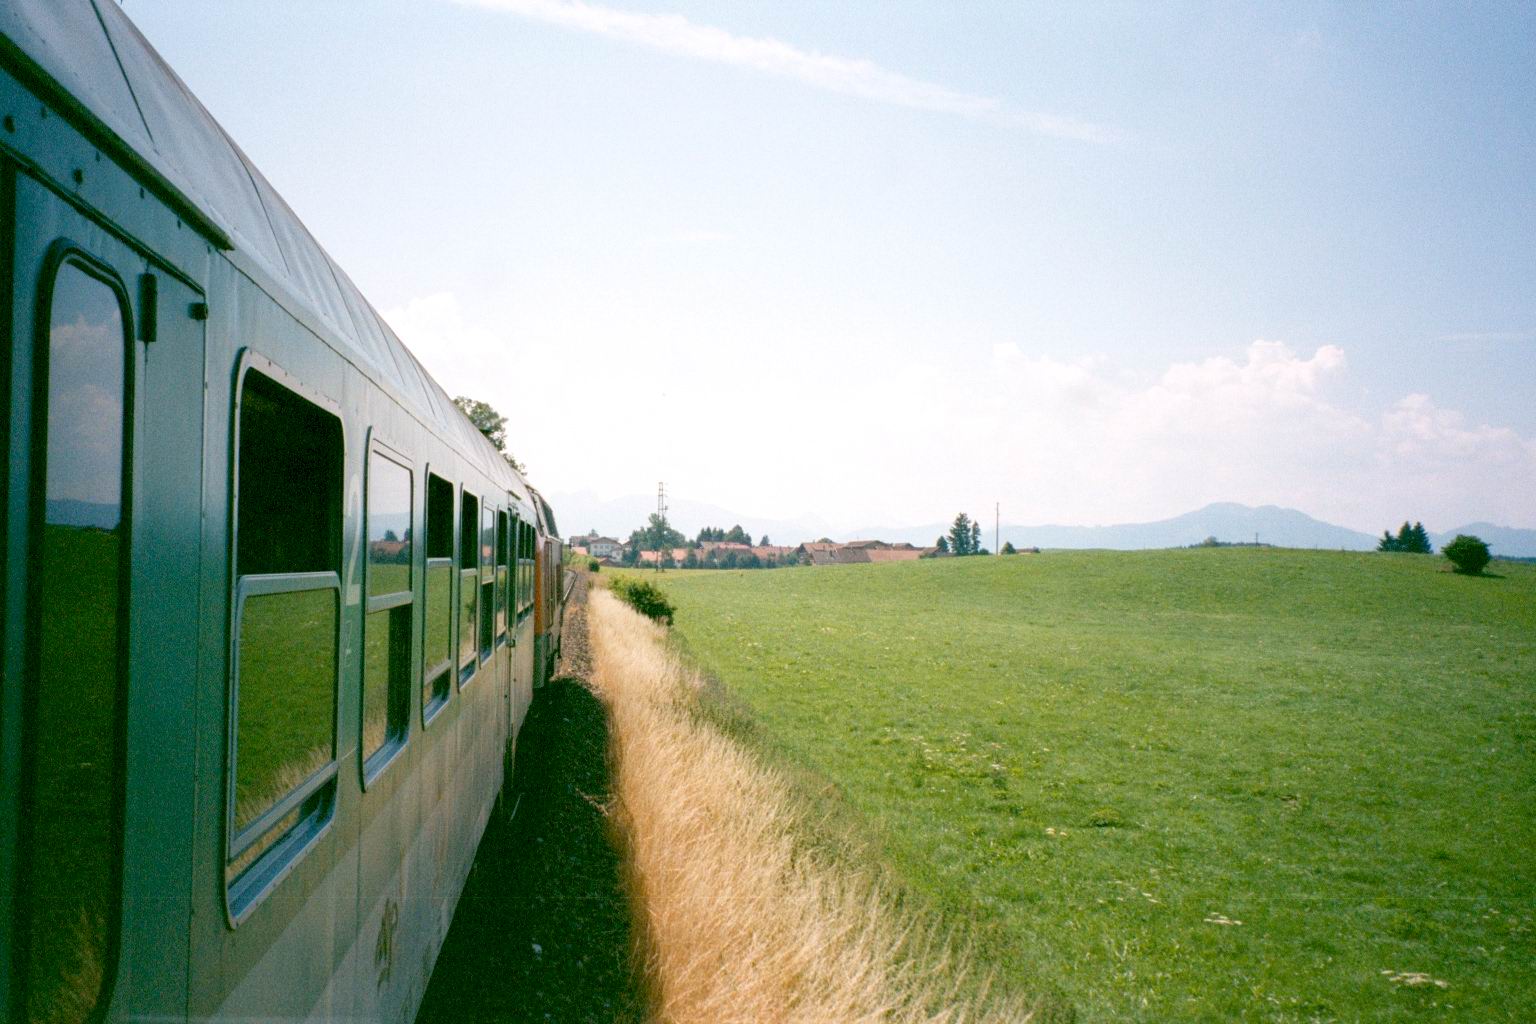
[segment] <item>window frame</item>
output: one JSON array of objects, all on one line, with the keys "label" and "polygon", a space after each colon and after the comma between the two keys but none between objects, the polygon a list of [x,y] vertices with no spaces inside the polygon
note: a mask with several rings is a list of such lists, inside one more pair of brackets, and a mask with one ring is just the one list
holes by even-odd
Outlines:
[{"label": "window frame", "polygon": [[[138,342],[133,302],[117,269],[68,237],[59,237],[44,252],[31,333],[30,428],[31,457],[28,472],[26,555],[28,571],[22,595],[26,642],[22,657],[23,695],[30,695],[41,676],[42,573],[29,571],[41,563],[46,519],[46,485],[53,304],[60,274],[68,265],[106,286],[118,304],[122,337],[123,406],[120,464],[121,538],[117,569],[116,622],[118,641],[114,656],[117,676],[113,730],[110,872],[102,976],[84,1021],[100,1021],[110,1007],[118,978],[122,947],[127,781],[127,733],[131,629],[130,593],[133,549],[134,448],[137,402]],[[12,930],[12,964],[0,967],[13,973],[13,1005],[25,1013],[30,974],[27,960],[35,913],[29,887],[36,835],[30,816],[23,811],[18,824],[13,865],[17,885]],[[18,786],[23,807],[29,808],[36,800],[39,737],[36,704],[29,700],[23,714],[19,748],[22,766]],[[18,332],[17,343],[25,345],[26,334]]]},{"label": "window frame", "polygon": [[[293,376],[272,360],[246,346],[238,352],[230,419],[227,579],[231,596],[226,638],[226,747],[224,761],[223,863],[221,869],[226,923],[232,928],[240,926],[335,824],[337,784],[340,774],[340,727],[342,712],[343,593],[340,567],[314,572],[238,575],[241,415],[248,375],[254,370],[335,419],[339,436],[338,478],[342,491],[336,529],[344,534],[347,425],[339,403]],[[331,760],[238,832],[235,826],[238,752],[238,681],[240,619],[247,597],[330,588],[335,595],[335,634],[333,639]],[[287,816],[314,801],[312,809],[232,878],[231,866]],[[343,537],[336,537],[336,549],[344,566]]]},{"label": "window frame", "polygon": [[[417,505],[416,472],[413,462],[401,453],[399,448],[383,440],[375,428],[368,428],[363,485],[362,620],[359,633],[358,744],[361,786],[365,792],[393,764],[409,743],[414,712],[414,692],[420,689],[421,681],[414,667],[420,660],[412,656],[417,639],[415,607],[417,575]],[[407,705],[400,734],[391,737],[387,730],[384,743],[370,755],[366,751],[367,635],[370,620],[376,612],[385,612],[392,619],[395,608],[411,607],[407,649],[401,659],[408,675],[405,684]],[[374,458],[377,454],[405,471],[410,482],[409,517],[410,553],[408,586],[405,590],[377,595],[371,593],[372,560],[369,551],[370,498]],[[392,628],[392,623],[386,621],[385,630]]]}]

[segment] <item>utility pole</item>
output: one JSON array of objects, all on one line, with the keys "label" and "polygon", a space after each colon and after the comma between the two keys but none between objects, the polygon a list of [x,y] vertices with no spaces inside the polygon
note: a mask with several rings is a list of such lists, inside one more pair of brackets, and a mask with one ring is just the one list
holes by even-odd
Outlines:
[{"label": "utility pole", "polygon": [[994,537],[994,555],[1001,554],[1000,533],[1000,502],[995,502]]},{"label": "utility pole", "polygon": [[[665,487],[664,482],[658,482],[657,514],[659,519],[658,528],[666,523],[666,514],[668,510],[665,498]],[[657,558],[656,566],[658,572],[662,572],[662,557],[661,553],[664,536],[658,536],[656,552]]]}]

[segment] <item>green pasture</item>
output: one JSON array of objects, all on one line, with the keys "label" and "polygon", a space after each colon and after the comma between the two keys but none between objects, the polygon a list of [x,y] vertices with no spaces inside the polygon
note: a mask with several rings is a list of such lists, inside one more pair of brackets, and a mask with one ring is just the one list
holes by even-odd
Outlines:
[{"label": "green pasture", "polygon": [[1458,577],[1437,557],[1253,549],[1087,552],[766,571],[648,573],[678,606],[674,635],[749,710],[758,742],[787,763],[805,767],[868,825],[882,858],[910,892],[975,927],[987,956],[1009,982],[1044,995],[1077,1021],[1530,1021],[1536,1013],[1536,566],[1494,562],[1489,578]]}]

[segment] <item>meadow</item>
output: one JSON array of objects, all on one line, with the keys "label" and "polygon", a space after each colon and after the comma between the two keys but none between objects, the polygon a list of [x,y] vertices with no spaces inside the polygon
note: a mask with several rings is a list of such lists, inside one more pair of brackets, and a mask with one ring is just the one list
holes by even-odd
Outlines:
[{"label": "meadow", "polygon": [[792,768],[813,800],[832,801],[868,835],[873,856],[916,902],[930,904],[969,933],[1009,987],[1042,995],[1078,1021],[1528,1021],[1536,996],[1536,566],[1495,562],[1486,578],[1457,577],[1436,557],[1253,549],[1142,552],[1087,552],[744,572],[650,573],[678,607],[672,639],[722,686],[740,732],[770,760]]}]

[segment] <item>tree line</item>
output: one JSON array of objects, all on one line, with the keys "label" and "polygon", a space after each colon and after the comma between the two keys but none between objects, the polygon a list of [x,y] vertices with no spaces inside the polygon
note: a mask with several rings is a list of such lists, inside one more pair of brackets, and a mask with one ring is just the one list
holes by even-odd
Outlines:
[{"label": "tree line", "polygon": [[[708,526],[701,529],[695,539],[691,540],[672,526],[664,516],[658,513],[650,513],[646,526],[632,531],[619,561],[627,567],[640,564],[642,551],[659,552],[659,563],[662,568],[770,568],[803,564],[802,558],[793,552],[762,556],[750,551],[729,550],[722,552],[713,549],[700,553],[706,543],[742,544],[749,547],[753,546],[752,536],[737,524],[728,529]],[[765,547],[772,545],[769,536],[765,533],[756,546]],[[679,548],[687,549],[684,557],[680,562],[672,552]]]}]

